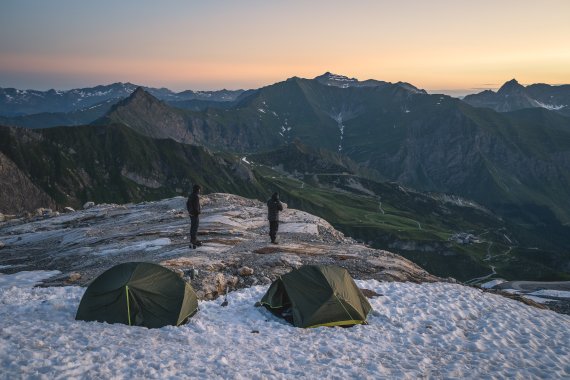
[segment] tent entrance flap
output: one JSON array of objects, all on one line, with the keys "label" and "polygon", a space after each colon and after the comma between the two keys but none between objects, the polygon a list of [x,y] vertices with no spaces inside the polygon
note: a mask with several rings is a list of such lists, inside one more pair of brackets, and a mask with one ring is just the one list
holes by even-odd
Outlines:
[{"label": "tent entrance flap", "polygon": [[282,276],[272,284],[260,302],[264,306],[271,312],[288,320],[292,315],[292,324],[298,327],[339,326],[347,326],[365,323],[367,316],[371,309],[370,304],[356,285],[346,269],[335,266],[327,266],[307,265]]}]

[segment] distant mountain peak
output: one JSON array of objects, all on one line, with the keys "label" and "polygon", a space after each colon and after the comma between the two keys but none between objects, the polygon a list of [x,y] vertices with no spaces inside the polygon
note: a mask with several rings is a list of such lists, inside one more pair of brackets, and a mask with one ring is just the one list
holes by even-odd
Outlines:
[{"label": "distant mountain peak", "polygon": [[132,102],[144,100],[145,101],[152,101],[159,102],[161,101],[147,91],[141,86],[138,86],[129,96],[119,103],[127,104]]},{"label": "distant mountain peak", "polygon": [[350,78],[346,76],[332,73],[328,71],[323,74],[314,78],[315,80],[322,81],[328,81],[349,82],[358,82],[358,79],[354,78]]},{"label": "distant mountain peak", "polygon": [[427,92],[425,90],[417,88],[417,87],[409,83],[400,81],[394,84],[412,93],[419,94],[427,94]]},{"label": "distant mountain peak", "polygon": [[497,93],[500,94],[509,94],[515,92],[523,92],[526,88],[520,84],[519,83],[516,79],[511,79],[513,80],[508,81],[499,89]]},{"label": "distant mountain peak", "polygon": [[148,94],[142,86],[138,86],[133,92],[131,96],[138,95],[136,96],[140,96],[140,94]]}]

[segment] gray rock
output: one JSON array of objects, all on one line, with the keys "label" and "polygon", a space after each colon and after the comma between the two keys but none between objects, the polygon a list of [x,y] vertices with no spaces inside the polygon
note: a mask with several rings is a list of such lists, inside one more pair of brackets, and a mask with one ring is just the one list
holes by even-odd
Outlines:
[{"label": "gray rock", "polygon": [[76,272],[71,272],[73,273],[70,273],[67,280],[65,281],[68,283],[74,283],[78,281],[82,277],[80,273]]},{"label": "gray rock", "polygon": [[302,266],[303,265],[299,257],[295,255],[286,254],[282,255],[278,258],[280,264],[288,265],[294,268],[298,268]]},{"label": "gray rock", "polygon": [[4,248],[5,247],[5,243],[1,241],[0,242],[0,250]]},{"label": "gray rock", "polygon": [[76,212],[75,211],[73,208],[69,207],[65,207],[64,210],[66,213],[72,212]]},{"label": "gray rock", "polygon": [[254,271],[253,269],[246,266],[245,266],[238,269],[238,274],[241,276],[249,276],[253,275]]},{"label": "gray rock", "polygon": [[46,208],[38,208],[37,210],[36,208],[35,214],[38,216],[44,216],[48,217],[50,216],[54,216],[54,213],[52,209]]},{"label": "gray rock", "polygon": [[91,201],[88,202],[87,202],[83,205],[83,209],[86,210],[95,206],[95,203]]}]

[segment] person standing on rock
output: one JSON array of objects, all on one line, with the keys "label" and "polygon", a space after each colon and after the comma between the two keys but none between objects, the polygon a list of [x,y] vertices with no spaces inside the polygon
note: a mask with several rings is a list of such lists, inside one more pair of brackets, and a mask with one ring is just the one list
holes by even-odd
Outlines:
[{"label": "person standing on rock", "polygon": [[200,202],[199,195],[201,190],[201,186],[197,184],[193,186],[192,192],[189,197],[187,201],[187,208],[190,218],[190,248],[194,249],[198,246],[200,246],[203,244],[197,240],[197,234],[199,223],[199,216],[201,212]]},{"label": "person standing on rock", "polygon": [[279,212],[283,210],[283,206],[279,199],[279,193],[275,192],[272,196],[267,202],[268,209],[269,231],[269,235],[271,239],[271,243],[278,244],[276,240],[276,235],[278,230],[279,224]]}]

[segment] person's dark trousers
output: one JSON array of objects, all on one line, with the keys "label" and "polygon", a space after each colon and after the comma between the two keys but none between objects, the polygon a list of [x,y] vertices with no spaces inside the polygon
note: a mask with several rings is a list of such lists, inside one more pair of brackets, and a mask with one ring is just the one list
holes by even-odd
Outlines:
[{"label": "person's dark trousers", "polygon": [[278,229],[279,225],[279,221],[269,221],[270,231],[269,230],[269,235],[271,239],[272,242],[275,242]]},{"label": "person's dark trousers", "polygon": [[196,242],[197,240],[197,234],[199,223],[199,216],[195,215],[197,216],[190,216],[190,241],[192,242]]}]

